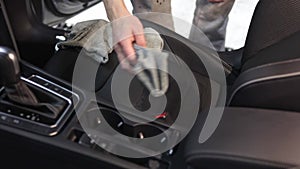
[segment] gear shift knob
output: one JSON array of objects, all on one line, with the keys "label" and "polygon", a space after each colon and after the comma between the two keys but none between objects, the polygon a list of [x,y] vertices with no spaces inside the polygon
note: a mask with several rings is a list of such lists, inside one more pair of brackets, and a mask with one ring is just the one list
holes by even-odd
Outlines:
[{"label": "gear shift knob", "polygon": [[20,80],[20,70],[18,58],[14,51],[6,47],[0,46],[0,85],[9,86],[11,86],[18,83]]}]

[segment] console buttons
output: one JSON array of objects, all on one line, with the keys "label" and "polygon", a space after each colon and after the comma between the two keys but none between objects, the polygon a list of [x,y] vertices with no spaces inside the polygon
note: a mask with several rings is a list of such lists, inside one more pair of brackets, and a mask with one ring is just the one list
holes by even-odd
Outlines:
[{"label": "console buttons", "polygon": [[11,121],[11,117],[4,115],[0,115],[0,122],[3,124],[9,124]]},{"label": "console buttons", "polygon": [[2,115],[0,117],[0,122],[6,124],[8,124],[10,120],[10,118],[8,116]]},{"label": "console buttons", "polygon": [[54,87],[53,90],[58,93],[62,92],[61,91],[61,89],[57,87]]},{"label": "console buttons", "polygon": [[31,119],[33,121],[34,121],[38,118],[36,116],[32,116]]},{"label": "console buttons", "polygon": [[45,82],[45,81],[39,78],[33,77],[29,79],[32,80],[32,81],[37,83],[40,84],[44,84]]},{"label": "console buttons", "polygon": [[18,125],[20,124],[20,120],[16,119],[13,119],[12,122],[13,124]]},{"label": "console buttons", "polygon": [[14,126],[21,127],[22,127],[22,123],[23,125],[22,120],[16,119],[11,119],[10,124]]},{"label": "console buttons", "polygon": [[61,92],[61,88],[58,87],[54,85],[50,85],[49,88],[51,90],[57,93],[60,93]]},{"label": "console buttons", "polygon": [[30,115],[26,115],[26,118],[29,119],[32,117]]},{"label": "console buttons", "polygon": [[1,115],[1,117],[0,117],[2,121],[7,121],[7,116]]},{"label": "console buttons", "polygon": [[34,82],[39,84],[43,86],[48,89],[60,94],[65,97],[67,98],[71,98],[72,97],[72,93],[66,89],[65,89],[58,85],[53,84],[53,83],[43,79],[37,76],[30,78],[30,80],[34,81]]},{"label": "console buttons", "polygon": [[47,81],[37,77],[35,77],[31,78],[32,82],[33,80],[34,82],[39,84],[45,87],[46,88],[58,93],[60,93],[62,91],[61,87],[55,85],[50,82]]},{"label": "console buttons", "polygon": [[42,84],[44,87],[48,88],[49,84],[50,83],[46,82]]},{"label": "console buttons", "polygon": [[56,86],[57,85],[54,85],[48,82],[45,82],[41,84],[48,89],[49,89],[57,93],[59,93],[61,90],[61,88]]}]

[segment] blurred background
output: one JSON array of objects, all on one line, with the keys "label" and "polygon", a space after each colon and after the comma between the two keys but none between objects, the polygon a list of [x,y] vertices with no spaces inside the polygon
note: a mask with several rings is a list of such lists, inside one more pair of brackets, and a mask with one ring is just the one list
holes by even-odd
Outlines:
[{"label": "blurred background", "polygon": [[[229,22],[227,27],[227,31],[225,45],[227,48],[234,49],[238,49],[244,46],[245,41],[249,26],[253,13],[255,7],[259,0],[236,0],[234,5],[229,15]],[[185,0],[187,1],[179,0],[172,0],[172,12],[173,16],[174,16],[180,20],[184,20],[185,22],[190,23],[184,26],[184,28],[180,26],[183,22],[174,21],[175,27],[175,31],[186,37],[188,37],[193,18],[196,0]],[[96,19],[103,19],[107,20],[105,9],[103,3],[98,4],[68,20],[67,21],[68,24],[75,24],[82,21]],[[130,0],[124,0],[129,11],[132,11],[132,8]],[[186,26],[189,25],[189,27]]]}]

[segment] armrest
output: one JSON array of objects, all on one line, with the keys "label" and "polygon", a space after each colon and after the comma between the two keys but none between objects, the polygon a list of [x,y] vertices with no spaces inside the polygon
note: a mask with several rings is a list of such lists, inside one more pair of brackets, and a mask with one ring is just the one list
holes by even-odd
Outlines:
[{"label": "armrest", "polygon": [[253,169],[260,168],[289,168],[300,164],[300,150],[299,146],[300,140],[300,114],[288,112],[280,111],[258,109],[240,108],[226,108],[221,121],[218,127],[214,133],[205,143],[201,144],[199,142],[199,137],[203,124],[200,120],[198,120],[186,141],[184,158],[188,164],[196,169],[201,168],[209,169],[211,168],[216,169],[221,168],[232,169],[249,168]]}]

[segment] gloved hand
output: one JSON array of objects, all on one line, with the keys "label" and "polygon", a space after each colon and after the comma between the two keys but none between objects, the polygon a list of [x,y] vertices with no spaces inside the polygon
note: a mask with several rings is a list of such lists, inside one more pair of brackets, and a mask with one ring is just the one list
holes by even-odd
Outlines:
[{"label": "gloved hand", "polygon": [[[112,23],[113,39],[114,48],[118,56],[118,58],[121,64],[122,68],[126,69],[130,71],[131,67],[128,63],[132,65],[136,65],[137,60],[135,51],[133,43],[139,46],[146,47],[146,41],[144,35],[144,29],[141,23],[137,17],[133,16],[126,16],[128,17],[117,20]],[[126,59],[126,61],[123,60]]]},{"label": "gloved hand", "polygon": [[[113,22],[112,24],[113,30],[113,40],[114,48],[117,54],[122,67],[125,69],[130,70],[130,65],[126,64],[127,63],[134,65],[136,62],[136,58],[135,51],[133,47],[134,43],[142,47],[146,47],[146,43],[143,31],[143,27],[141,23],[138,18],[130,14],[128,10],[125,5],[123,0],[113,0],[115,1],[107,0],[103,0],[109,20]],[[124,62],[125,58],[128,62]]]}]

